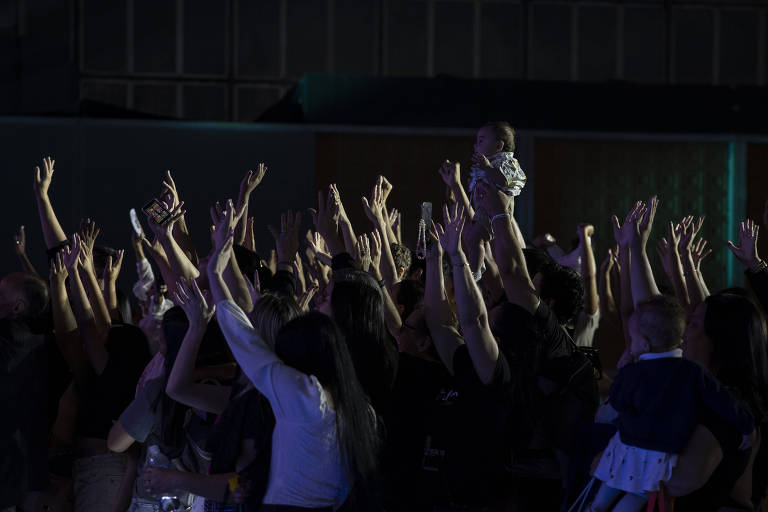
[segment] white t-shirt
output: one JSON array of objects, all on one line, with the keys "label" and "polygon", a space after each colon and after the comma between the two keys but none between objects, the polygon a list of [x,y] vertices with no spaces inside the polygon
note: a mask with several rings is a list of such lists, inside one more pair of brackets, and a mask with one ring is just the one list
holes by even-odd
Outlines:
[{"label": "white t-shirt", "polygon": [[291,505],[303,507],[340,507],[347,498],[353,483],[341,454],[336,428],[336,416],[328,395],[315,376],[307,375],[283,363],[258,335],[243,310],[232,301],[220,301],[216,308],[218,322],[237,361],[246,375],[271,404],[276,420],[272,441],[272,454],[269,480],[263,503],[268,504]]}]

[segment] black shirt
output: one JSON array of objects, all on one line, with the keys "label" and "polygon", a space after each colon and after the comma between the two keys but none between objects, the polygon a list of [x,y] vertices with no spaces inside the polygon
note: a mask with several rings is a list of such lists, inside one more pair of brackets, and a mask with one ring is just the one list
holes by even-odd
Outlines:
[{"label": "black shirt", "polygon": [[442,365],[402,354],[395,390],[397,408],[387,424],[391,436],[387,444],[393,452],[387,457],[389,473],[395,472],[393,492],[399,495],[394,498],[407,503],[411,510],[423,510],[426,505],[453,503],[472,505],[486,503],[499,492],[505,454],[504,445],[505,426],[508,412],[506,391],[510,378],[509,367],[503,354],[499,354],[492,380],[485,386],[476,374],[466,345],[461,345],[453,355],[454,377],[450,376]]}]

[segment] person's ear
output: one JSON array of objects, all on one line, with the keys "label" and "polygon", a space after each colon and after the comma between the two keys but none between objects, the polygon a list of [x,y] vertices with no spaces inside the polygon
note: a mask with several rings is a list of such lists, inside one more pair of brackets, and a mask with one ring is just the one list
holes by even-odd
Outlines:
[{"label": "person's ear", "polygon": [[405,268],[403,267],[398,267],[397,269],[397,273],[398,279],[402,279],[403,276],[405,272]]},{"label": "person's ear", "polygon": [[12,308],[12,312],[13,316],[20,316],[25,312],[26,306],[25,302],[21,299],[17,299],[14,303]]},{"label": "person's ear", "polygon": [[505,147],[504,141],[500,140],[498,142],[497,140],[496,151],[496,152],[500,152],[505,151],[504,145]]}]

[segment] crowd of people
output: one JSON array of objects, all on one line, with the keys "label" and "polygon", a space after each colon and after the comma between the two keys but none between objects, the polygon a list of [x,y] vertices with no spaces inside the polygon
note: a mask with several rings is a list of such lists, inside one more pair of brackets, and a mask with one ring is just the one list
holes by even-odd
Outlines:
[{"label": "crowd of people", "polygon": [[[48,157],[34,171],[33,187],[50,268],[40,274],[27,257],[24,227],[13,240],[23,271],[8,273],[0,283],[0,510],[103,512],[180,510],[209,511],[628,511],[653,510],[706,511],[761,510],[768,486],[768,451],[761,439],[768,402],[768,353],[764,312],[768,307],[768,264],[757,255],[758,223],[745,219],[730,250],[743,265],[749,287],[709,292],[699,264],[710,252],[700,234],[704,217],[689,216],[663,227],[656,249],[667,279],[657,286],[647,251],[660,198],[636,202],[623,219],[612,217],[615,242],[598,268],[592,246],[594,226],[573,218],[578,237],[564,249],[548,234],[526,241],[514,217],[515,197],[525,193],[526,176],[514,156],[514,129],[503,121],[479,128],[466,183],[458,163],[446,161],[437,169],[446,186],[446,204],[423,210],[416,247],[403,245],[401,215],[387,204],[395,186],[382,175],[362,202],[370,226],[352,226],[341,195],[342,183],[320,191],[309,213],[314,229],[302,231],[302,212],[284,212],[271,231],[275,250],[258,255],[249,203],[260,183],[271,176],[263,163],[243,177],[237,199],[211,205],[210,252],[198,255],[186,222],[182,191],[168,171],[143,222],[135,222],[132,244],[137,280],[129,294],[116,285],[131,256],[97,243],[101,226],[87,218],[68,235],[57,220],[50,192],[56,162]],[[619,347],[620,359],[607,362],[593,345],[596,335]]]}]

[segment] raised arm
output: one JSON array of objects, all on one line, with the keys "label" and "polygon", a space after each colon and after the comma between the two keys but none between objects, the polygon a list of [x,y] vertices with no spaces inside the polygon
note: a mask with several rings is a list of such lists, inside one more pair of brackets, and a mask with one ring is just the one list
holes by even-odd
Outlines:
[{"label": "raised arm", "polygon": [[99,329],[106,333],[112,322],[109,309],[101,286],[96,275],[93,257],[93,248],[100,231],[93,220],[88,219],[86,220],[81,220],[80,231],[80,259],[82,272],[81,275],[94,315],[96,324]]},{"label": "raised arm", "polygon": [[646,248],[658,204],[657,196],[652,196],[647,206],[635,204],[623,226],[620,226],[617,217],[613,215],[614,230],[620,232],[620,245],[629,249],[630,257],[629,271],[632,291],[632,304],[636,307],[637,303],[659,293],[655,282],[647,255]]},{"label": "raised arm", "polygon": [[382,189],[382,197],[383,201],[382,212],[387,230],[387,237],[390,243],[401,243],[398,235],[393,228],[393,224],[387,204],[387,201],[394,187],[390,181],[385,176],[381,175],[377,178],[381,181]]},{"label": "raised arm", "polygon": [[448,188],[453,194],[457,202],[465,208],[465,212],[468,218],[474,218],[474,211],[461,181],[460,174],[460,164],[457,162],[451,162],[446,160],[438,170],[441,177]]},{"label": "raised arm", "polygon": [[370,201],[363,196],[362,200],[365,212],[367,216],[374,226],[379,231],[382,241],[382,255],[381,272],[388,288],[391,290],[393,285],[399,281],[397,270],[391,250],[390,240],[388,235],[387,222],[385,218],[383,192],[383,181],[381,175],[373,188]]},{"label": "raised arm", "polygon": [[330,196],[332,200],[333,213],[338,219],[339,230],[341,232],[346,252],[351,255],[355,254],[357,241],[353,227],[345,209],[336,184],[331,184],[329,188]]},{"label": "raised arm", "polygon": [[339,234],[339,212],[334,207],[333,191],[331,189],[326,195],[321,191],[317,191],[318,208],[309,210],[312,216],[315,228],[325,242],[331,257],[345,252],[345,246]]},{"label": "raised arm", "polygon": [[[365,261],[367,255],[370,263],[368,267],[362,269],[367,271],[381,284],[383,280],[379,267],[382,253],[382,243],[380,235],[378,231],[372,231],[370,239],[366,233],[359,237],[357,253],[358,255],[358,261]],[[384,312],[386,325],[390,333],[394,336],[398,333],[402,326],[402,320],[398,310],[389,292],[385,286],[380,286],[384,302]]]},{"label": "raised arm", "polygon": [[256,172],[249,170],[241,181],[237,204],[237,210],[243,212],[238,223],[235,234],[235,243],[239,245],[246,245],[247,240],[248,210],[250,195],[261,182],[266,174],[267,166],[263,163],[259,163]]},{"label": "raised arm", "polygon": [[680,239],[682,232],[682,226],[670,221],[668,227],[668,232],[669,242],[666,238],[662,238],[657,245],[657,253],[660,259],[665,272],[672,285],[679,303],[690,313],[690,302],[684,276],[682,261],[679,252]]},{"label": "raised arm", "polygon": [[504,287],[505,294],[510,303],[516,304],[532,314],[538,309],[540,301],[528,272],[522,248],[514,233],[513,222],[514,198],[483,182],[479,182],[477,192],[478,200],[490,217],[495,237],[493,243],[494,256]]},{"label": "raised arm", "polygon": [[36,276],[40,276],[29,259],[26,250],[26,242],[25,225],[20,226],[18,235],[14,235],[14,250],[21,263],[23,271]]},{"label": "raised arm", "polygon": [[680,243],[682,261],[687,290],[690,301],[690,309],[691,311],[707,298],[708,293],[696,265],[694,261],[693,251],[695,247],[694,241],[702,226],[705,217],[701,216],[695,223],[692,216],[687,218],[684,225]]},{"label": "raised arm", "polygon": [[740,223],[739,235],[738,239],[739,245],[737,246],[729,240],[727,244],[730,250],[743,266],[747,277],[752,288],[759,302],[764,310],[768,310],[768,267],[764,261],[759,257],[757,246],[759,234],[759,226],[753,221],[748,219]]},{"label": "raised arm", "polygon": [[69,275],[70,295],[75,316],[88,359],[95,372],[100,375],[105,368],[108,361],[108,353],[105,346],[107,332],[99,328],[82,282],[81,271],[83,255],[83,246],[78,234],[76,232],[73,236],[71,252],[66,253],[63,259]]},{"label": "raised arm", "polygon": [[195,365],[200,345],[210,320],[215,312],[215,305],[205,298],[195,281],[178,281],[174,298],[175,304],[180,305],[185,312],[189,321],[189,325],[169,376],[165,392],[173,399],[179,402],[192,407],[217,414],[222,414],[228,403],[232,387],[207,384],[199,384],[194,381]]},{"label": "raised arm", "polygon": [[199,276],[199,272],[193,263],[184,253],[184,252],[176,241],[173,234],[174,226],[186,211],[182,209],[185,202],[181,202],[175,208],[170,209],[170,218],[162,225],[156,223],[148,215],[148,222],[151,229],[162,247],[168,262],[168,266],[174,277],[171,281],[165,281],[171,284],[176,282],[179,278],[194,279]]},{"label": "raised arm", "polygon": [[34,173],[33,188],[37,203],[45,245],[49,249],[56,247],[67,241],[67,237],[57,218],[51,203],[48,192],[50,187],[54,170],[54,163],[56,162],[49,157],[43,159],[43,168],[41,172],[40,167],[35,167]]},{"label": "raised arm", "polygon": [[445,227],[437,226],[441,246],[450,256],[453,269],[454,288],[459,320],[474,368],[481,382],[488,385],[493,377],[499,354],[498,346],[490,329],[486,308],[461,245],[461,235],[466,220],[463,207],[456,204],[451,213],[444,204],[443,212]]},{"label": "raised arm", "polygon": [[612,274],[614,266],[618,265],[613,249],[609,249],[605,259],[601,264],[598,284],[600,301],[599,302],[601,310],[601,316],[606,317],[618,315],[618,311],[616,301],[613,292]]},{"label": "raised arm", "polygon": [[[235,257],[229,259],[228,264],[224,271],[223,276],[225,282],[234,300],[244,311],[249,312],[253,310],[253,304],[251,301],[249,289]],[[227,203],[227,210],[220,216],[213,214],[216,210],[212,208],[212,218],[215,224],[215,228],[212,236],[215,246],[221,246],[230,231],[235,231],[240,219],[244,216],[244,211],[236,209],[232,201],[230,199]]]},{"label": "raised arm", "polygon": [[580,241],[581,259],[581,272],[585,287],[584,302],[584,312],[590,315],[595,315],[599,310],[599,300],[596,273],[596,265],[591,240],[594,233],[594,227],[589,224],[581,224],[578,228],[578,236]]},{"label": "raised arm", "polygon": [[[185,211],[183,211],[173,226],[173,237],[185,256],[196,268],[199,262],[196,251],[186,224]],[[174,209],[178,207],[181,202],[175,181],[171,175],[170,169],[166,173],[166,177],[162,184],[164,188],[163,195],[167,204],[170,205],[170,209]]]},{"label": "raised arm", "polygon": [[454,316],[449,303],[445,289],[443,271],[443,251],[434,222],[426,236],[428,236],[426,258],[426,277],[424,301],[424,314],[430,334],[441,360],[450,373],[454,373],[453,360],[456,349],[465,343],[458,331]]},{"label": "raised arm", "polygon": [[65,283],[68,273],[64,259],[70,248],[58,252],[51,262],[50,269],[50,288],[51,306],[56,343],[71,371],[78,377],[83,376],[88,364],[87,357],[83,349],[75,317],[69,302]]},{"label": "raised arm", "polygon": [[[118,306],[116,282],[121,270],[125,250],[119,250],[116,258],[108,256],[103,275],[104,287],[104,293],[107,307],[112,321],[117,321],[121,320]],[[131,320],[129,319],[121,319],[124,320]]]}]

